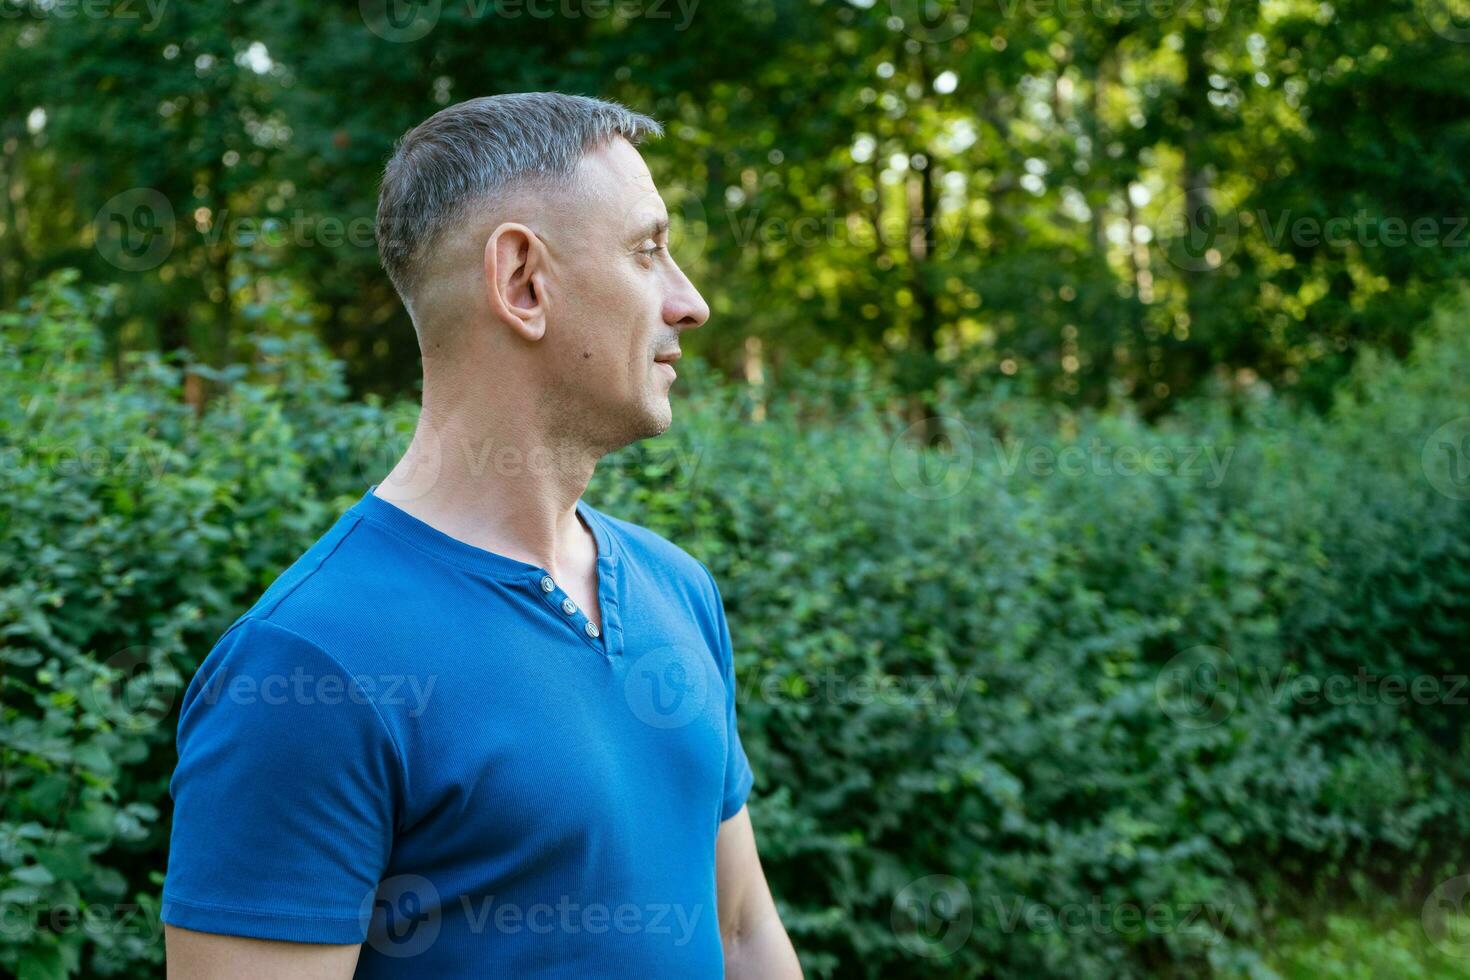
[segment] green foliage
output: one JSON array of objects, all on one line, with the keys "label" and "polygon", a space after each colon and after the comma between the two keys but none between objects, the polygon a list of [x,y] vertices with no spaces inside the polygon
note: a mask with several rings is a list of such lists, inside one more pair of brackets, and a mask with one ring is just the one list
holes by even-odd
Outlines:
[{"label": "green foliage", "polygon": [[[430,8],[435,22],[421,37],[383,37],[384,0],[339,5],[282,0],[222,4],[0,1],[0,304],[60,265],[122,285],[106,333],[123,349],[188,347],[216,366],[243,355],[251,305],[293,289],[310,289],[313,328],[348,366],[355,389],[402,395],[416,382],[412,328],[379,267],[371,233],[380,170],[400,134],[443,106],[480,95],[547,89],[614,98],[664,119],[668,134],[645,151],[675,220],[674,253],[709,299],[717,327],[693,337],[692,349],[733,375],[761,340],[767,373],[809,362],[828,346],[904,361],[903,387],[926,391],[940,375],[1015,381],[1046,397],[1088,406],[1122,395],[1153,413],[1219,379],[1301,390],[1323,404],[1360,350],[1405,351],[1429,308],[1470,272],[1470,64],[1451,0],[962,0],[625,0],[529,4],[483,0],[403,4],[403,15]],[[120,225],[130,237],[164,236],[172,245],[154,270],[108,262]]]},{"label": "green foliage", "polygon": [[[106,316],[110,295],[82,291],[69,273],[57,276],[0,320],[0,428],[5,456],[0,482],[3,552],[0,556],[0,660],[4,665],[0,744],[0,900],[6,913],[0,967],[37,977],[127,971],[151,976],[162,955],[156,906],[167,843],[167,792],[177,698],[200,657],[236,615],[241,597],[262,589],[342,503],[318,477],[329,471],[355,486],[349,462],[373,445],[370,430],[381,412],[341,406],[340,367],[326,362],[315,345],[263,341],[254,365],[219,378],[230,385],[201,419],[185,404],[181,392],[190,367],[146,354],[130,360],[120,381],[107,371],[95,322]],[[91,941],[85,968],[80,959],[85,939]]]},{"label": "green foliage", "polygon": [[[673,430],[606,459],[587,494],[598,507],[661,531],[710,565],[722,587],[736,644],[741,730],[758,779],[752,807],[768,874],[810,976],[1144,977],[1173,972],[1272,975],[1257,947],[1294,905],[1386,896],[1417,903],[1444,875],[1467,871],[1466,714],[1444,682],[1430,698],[1394,697],[1383,679],[1463,677],[1463,628],[1470,615],[1470,509],[1442,469],[1430,435],[1470,405],[1470,355],[1463,307],[1438,319],[1407,363],[1369,363],[1326,417],[1306,416],[1266,399],[1236,412],[1197,403],[1154,425],[1125,412],[1075,414],[999,391],[981,398],[941,384],[933,404],[941,429],[899,421],[895,380],[858,359],[819,364],[768,387],[719,385],[710,369],[686,358]],[[23,911],[0,936],[0,967],[30,976],[158,974],[157,897],[165,864],[172,739],[181,686],[223,627],[390,465],[411,431],[413,406],[349,401],[338,365],[300,334],[257,342],[247,362],[220,372],[147,354],[110,367],[97,331],[110,298],[60,275],[0,320],[0,429],[9,456],[0,472],[0,655],[5,665],[0,733],[0,902]],[[190,374],[205,371],[219,393],[199,415],[182,398]],[[95,910],[95,930],[52,920],[51,909]]]},{"label": "green foliage", "polygon": [[[1416,917],[1399,918],[1355,910],[1351,913],[1330,915],[1319,927],[1309,929],[1293,922],[1273,936],[1273,951],[1267,960],[1283,980],[1378,980],[1383,977],[1412,978],[1419,980],[1464,980],[1470,976],[1470,962],[1461,946],[1453,945],[1443,948],[1425,942],[1424,924]],[[1455,927],[1463,937],[1470,925],[1461,914]]]}]

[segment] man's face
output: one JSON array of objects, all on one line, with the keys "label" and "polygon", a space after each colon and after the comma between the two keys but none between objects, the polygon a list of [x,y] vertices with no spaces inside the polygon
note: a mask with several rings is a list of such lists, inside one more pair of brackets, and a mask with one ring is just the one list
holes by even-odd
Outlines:
[{"label": "man's face", "polygon": [[676,370],[664,361],[680,350],[681,332],[704,324],[710,309],[668,251],[668,213],[642,157],[630,143],[619,137],[581,159],[578,190],[570,191],[544,223],[550,260],[547,287],[547,408],[558,423],[575,427],[609,450],[667,431],[673,418],[669,398]]}]

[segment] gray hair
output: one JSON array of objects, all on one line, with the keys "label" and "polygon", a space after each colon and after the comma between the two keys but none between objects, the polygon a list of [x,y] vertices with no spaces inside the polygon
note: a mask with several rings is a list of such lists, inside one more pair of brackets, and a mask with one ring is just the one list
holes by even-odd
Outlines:
[{"label": "gray hair", "polygon": [[441,236],[468,208],[481,204],[513,185],[531,185],[547,188],[568,186],[582,156],[618,135],[636,145],[646,136],[662,136],[662,126],[653,119],[612,102],[581,96],[543,92],[488,96],[462,102],[439,111],[401,137],[383,172],[376,221],[376,236],[382,265],[405,302],[422,277],[427,258]]}]

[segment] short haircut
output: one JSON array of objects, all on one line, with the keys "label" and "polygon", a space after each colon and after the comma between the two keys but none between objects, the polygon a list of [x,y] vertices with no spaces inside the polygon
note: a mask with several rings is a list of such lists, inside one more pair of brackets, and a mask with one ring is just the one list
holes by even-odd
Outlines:
[{"label": "short haircut", "polygon": [[581,96],[544,92],[488,96],[464,101],[437,112],[401,137],[382,175],[376,221],[376,236],[382,265],[405,303],[422,279],[428,259],[445,230],[471,210],[513,186],[568,187],[581,157],[619,135],[636,145],[646,137],[663,135],[659,122],[612,102]]}]

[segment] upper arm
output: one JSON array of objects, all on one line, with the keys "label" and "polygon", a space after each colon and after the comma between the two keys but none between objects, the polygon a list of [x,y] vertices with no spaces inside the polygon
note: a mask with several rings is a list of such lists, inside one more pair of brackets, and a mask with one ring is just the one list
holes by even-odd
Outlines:
[{"label": "upper arm", "polygon": [[727,945],[750,932],[761,919],[777,913],[760,862],[746,801],[752,789],[753,773],[739,736],[736,713],[736,682],[732,639],[719,586],[707,566],[700,562],[710,591],[710,610],[718,667],[725,686],[725,708],[728,750],[719,828],[716,841],[717,908],[722,938]]},{"label": "upper arm", "polygon": [[750,815],[746,803],[754,777],[739,736],[736,720],[736,683],[731,636],[718,586],[709,570],[702,563],[712,592],[712,613],[719,668],[725,684],[728,743],[721,820],[716,840],[717,912],[727,976],[734,980],[799,980],[803,976],[799,960],[783,926],[760,861]]},{"label": "upper arm", "polygon": [[357,944],[339,945],[281,942],[202,933],[165,924],[167,980],[252,980],[259,977],[270,977],[276,980],[340,980],[353,977],[361,946]]},{"label": "upper arm", "polygon": [[201,934],[354,948],[367,938],[376,895],[391,849],[403,771],[397,749],[374,703],[335,660],[312,642],[270,622],[248,621],[223,637],[190,685],[180,712],[179,761],[169,788],[175,804],[161,916],[166,924]]},{"label": "upper arm", "polygon": [[759,860],[748,810],[743,805],[736,814],[722,823],[717,838],[717,907],[727,976],[732,980],[801,980],[803,974],[798,957],[782,923]]},{"label": "upper arm", "polygon": [[727,944],[750,933],[766,916],[777,913],[759,858],[748,807],[742,805],[739,811],[720,825],[716,843],[717,908],[722,938]]},{"label": "upper arm", "polygon": [[724,703],[727,746],[723,795],[720,810],[721,822],[727,822],[741,810],[753,787],[754,776],[740,737],[737,720],[737,679],[735,674],[732,639],[720,590],[707,566],[699,562],[709,587],[709,610],[711,637],[718,670],[724,686]]}]

